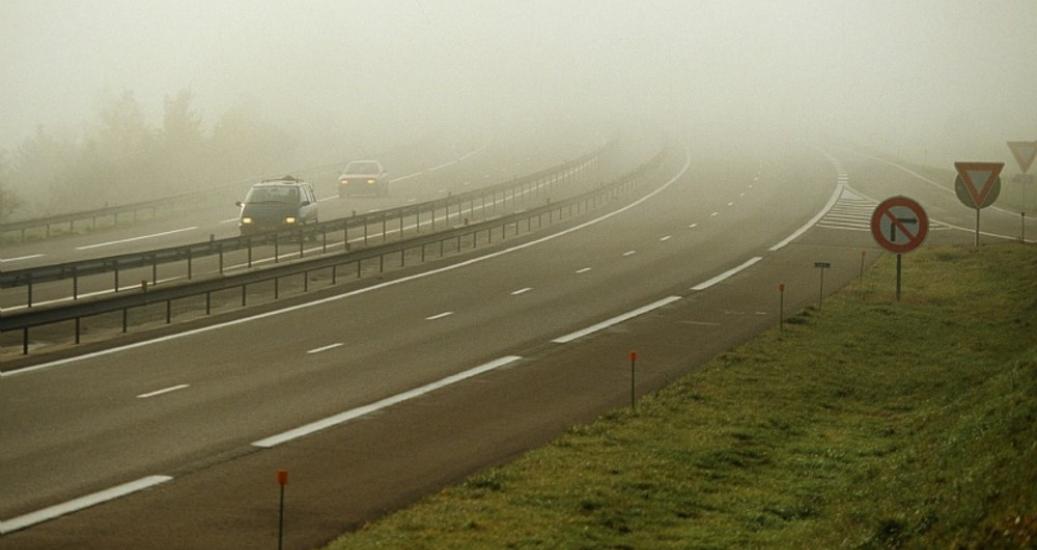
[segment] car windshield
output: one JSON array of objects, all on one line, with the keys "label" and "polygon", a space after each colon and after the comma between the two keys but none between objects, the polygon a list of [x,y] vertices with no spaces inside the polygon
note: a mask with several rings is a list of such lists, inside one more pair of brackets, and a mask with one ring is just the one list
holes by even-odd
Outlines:
[{"label": "car windshield", "polygon": [[288,203],[290,204],[299,202],[299,191],[297,188],[288,186],[258,186],[250,189],[245,202],[254,204],[257,203],[269,203],[273,202],[280,203]]},{"label": "car windshield", "polygon": [[352,175],[371,175],[380,173],[378,162],[352,162],[345,168],[345,174]]}]

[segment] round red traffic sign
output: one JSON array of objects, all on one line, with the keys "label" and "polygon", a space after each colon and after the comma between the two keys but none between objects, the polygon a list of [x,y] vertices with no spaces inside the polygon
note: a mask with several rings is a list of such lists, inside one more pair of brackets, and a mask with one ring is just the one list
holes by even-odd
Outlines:
[{"label": "round red traffic sign", "polygon": [[884,248],[895,253],[905,253],[915,249],[924,241],[929,229],[929,220],[923,208],[915,200],[902,196],[896,196],[887,199],[876,207],[871,217],[871,232],[877,243]]}]

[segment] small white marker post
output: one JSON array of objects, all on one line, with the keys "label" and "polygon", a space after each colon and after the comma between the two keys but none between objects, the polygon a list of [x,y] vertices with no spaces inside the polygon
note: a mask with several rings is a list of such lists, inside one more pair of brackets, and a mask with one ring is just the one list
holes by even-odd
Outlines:
[{"label": "small white marker post", "polygon": [[829,262],[815,262],[814,265],[815,268],[819,269],[820,273],[819,295],[819,299],[818,308],[820,310],[822,306],[823,298],[823,289],[824,271],[832,266]]}]

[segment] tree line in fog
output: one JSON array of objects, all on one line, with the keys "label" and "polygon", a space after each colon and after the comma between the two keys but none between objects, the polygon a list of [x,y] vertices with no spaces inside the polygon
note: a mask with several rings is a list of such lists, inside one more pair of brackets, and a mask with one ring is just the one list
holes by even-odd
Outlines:
[{"label": "tree line in fog", "polygon": [[284,159],[296,144],[286,132],[267,122],[254,108],[244,105],[227,110],[208,128],[194,106],[192,92],[183,90],[165,98],[161,126],[150,125],[132,91],[104,101],[95,120],[80,136],[59,135],[42,128],[10,151],[0,151],[0,221],[42,216],[122,204],[198,190],[263,174],[284,165]]}]

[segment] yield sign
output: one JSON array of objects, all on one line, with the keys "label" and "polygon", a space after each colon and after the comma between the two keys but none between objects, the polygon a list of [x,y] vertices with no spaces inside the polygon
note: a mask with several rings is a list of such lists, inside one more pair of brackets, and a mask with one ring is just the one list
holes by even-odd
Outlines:
[{"label": "yield sign", "polygon": [[917,202],[909,198],[901,196],[896,196],[887,199],[880,203],[872,213],[870,226],[873,237],[879,245],[888,250],[898,254],[908,252],[918,247],[924,240],[927,235],[929,227],[929,222],[926,212]]},{"label": "yield sign", "polygon": [[1022,172],[1026,174],[1037,156],[1037,141],[1030,142],[1022,141],[1008,142],[1008,146],[1019,165]]},{"label": "yield sign", "polygon": [[955,162],[955,167],[958,172],[960,181],[956,181],[956,189],[959,199],[967,206],[974,208],[983,208],[993,203],[1000,190],[1000,173],[1005,163],[967,162]]}]

